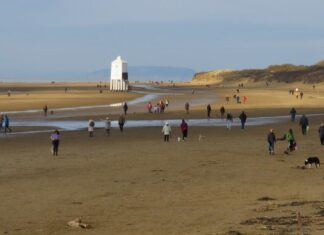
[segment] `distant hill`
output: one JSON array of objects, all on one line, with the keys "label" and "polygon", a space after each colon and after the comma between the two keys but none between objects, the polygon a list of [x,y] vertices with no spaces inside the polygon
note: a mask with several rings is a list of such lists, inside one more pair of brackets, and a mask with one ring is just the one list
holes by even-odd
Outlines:
[{"label": "distant hill", "polygon": [[289,83],[294,82],[315,83],[324,82],[324,60],[314,65],[309,66],[299,65],[286,64],[280,65],[272,65],[264,69],[257,69],[235,70],[219,70],[204,72],[196,73],[193,78],[193,81],[198,82],[203,82],[216,83],[226,81],[231,82],[243,80],[248,80],[256,82],[259,81],[273,81],[284,82]]},{"label": "distant hill", "polygon": [[[87,82],[110,81],[110,69],[106,68],[108,69],[103,69],[92,72],[70,71],[54,71],[38,72],[40,71],[32,72],[23,72],[19,71],[11,72],[7,72],[7,73],[0,71],[0,82],[23,82],[27,80],[30,82],[43,82],[47,81],[64,82]],[[190,81],[194,75],[195,71],[189,68],[176,67],[160,66],[129,66],[129,80],[132,81]]]},{"label": "distant hill", "polygon": [[[128,70],[129,76],[130,81],[183,81],[189,81],[195,75],[195,71],[189,68],[174,67],[160,66],[129,66]],[[110,78],[110,69],[107,68],[90,73],[87,77],[87,80],[94,80],[99,81],[106,80]]]}]

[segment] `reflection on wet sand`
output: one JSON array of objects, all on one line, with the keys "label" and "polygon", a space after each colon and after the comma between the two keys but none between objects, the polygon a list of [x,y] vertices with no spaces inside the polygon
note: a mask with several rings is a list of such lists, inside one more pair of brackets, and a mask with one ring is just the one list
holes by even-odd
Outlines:
[{"label": "reflection on wet sand", "polygon": [[[11,126],[28,127],[50,127],[71,131],[85,129],[87,126],[87,121],[67,120],[69,121],[31,121],[28,120],[24,121],[13,121]],[[159,127],[163,126],[166,121],[172,126],[176,126],[180,125],[181,120],[176,119],[171,119],[169,120],[132,120],[126,121],[125,126],[126,128],[145,127]],[[257,126],[276,123],[281,123],[290,121],[290,116],[274,116],[270,117],[261,117],[249,118],[246,124],[248,126]],[[225,119],[187,119],[189,126],[206,126],[217,127],[226,126],[226,122]],[[100,121],[95,123],[97,128],[104,128],[104,121]],[[233,126],[237,126],[241,125],[239,119],[235,118],[233,121]],[[18,132],[16,133],[23,133],[27,134],[34,133],[44,132],[44,130],[38,131]],[[112,121],[111,124],[112,128],[118,128],[118,121]],[[323,116],[324,114],[309,114],[308,117],[317,116]]]}]

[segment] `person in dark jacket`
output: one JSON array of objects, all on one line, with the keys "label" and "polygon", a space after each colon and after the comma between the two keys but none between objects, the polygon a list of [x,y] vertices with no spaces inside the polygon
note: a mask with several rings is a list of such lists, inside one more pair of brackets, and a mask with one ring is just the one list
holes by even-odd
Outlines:
[{"label": "person in dark jacket", "polygon": [[291,122],[294,122],[295,120],[296,113],[297,113],[295,108],[293,107],[290,111],[291,118]]},{"label": "person in dark jacket", "polygon": [[225,109],[223,105],[222,105],[220,109],[221,119],[223,119],[225,114]]},{"label": "person in dark jacket", "polygon": [[245,124],[247,119],[247,116],[243,110],[242,112],[239,117],[239,118],[241,121],[241,129],[244,129],[245,128]]},{"label": "person in dark jacket", "polygon": [[231,128],[233,121],[233,117],[231,113],[229,113],[231,112],[227,113],[226,119],[227,129],[230,130],[231,130]]},{"label": "person in dark jacket", "polygon": [[186,120],[182,119],[182,122],[180,126],[182,134],[182,140],[184,141],[188,136],[188,124],[184,121]]},{"label": "person in dark jacket", "polygon": [[128,106],[126,102],[124,102],[123,107],[124,115],[127,115]]},{"label": "person in dark jacket", "polygon": [[324,123],[321,123],[321,124],[318,131],[319,133],[321,144],[324,145]]},{"label": "person in dark jacket", "polygon": [[46,104],[43,108],[44,115],[46,118],[48,110],[48,106]]},{"label": "person in dark jacket", "polygon": [[121,114],[118,120],[119,127],[121,132],[123,132],[123,128],[125,123],[125,119],[124,115]]},{"label": "person in dark jacket", "polygon": [[3,126],[4,119],[3,115],[0,115],[0,132],[2,130]]},{"label": "person in dark jacket", "polygon": [[308,119],[305,115],[304,113],[300,119],[299,124],[301,127],[303,136],[304,134],[305,136],[307,132],[308,120]]},{"label": "person in dark jacket", "polygon": [[10,120],[8,116],[6,115],[8,114],[5,114],[4,119],[4,127],[5,125],[4,130],[5,134],[8,132],[6,131],[12,132],[12,129],[10,127]]},{"label": "person in dark jacket", "polygon": [[274,152],[274,148],[276,140],[276,135],[275,137],[274,130],[272,129],[270,129],[270,131],[267,136],[268,146],[269,153],[270,155],[274,155],[275,154]]},{"label": "person in dark jacket", "polygon": [[186,102],[185,105],[185,109],[187,114],[189,114],[189,102]]},{"label": "person in dark jacket", "polygon": [[211,106],[209,103],[207,106],[207,114],[208,120],[210,118],[211,110]]}]

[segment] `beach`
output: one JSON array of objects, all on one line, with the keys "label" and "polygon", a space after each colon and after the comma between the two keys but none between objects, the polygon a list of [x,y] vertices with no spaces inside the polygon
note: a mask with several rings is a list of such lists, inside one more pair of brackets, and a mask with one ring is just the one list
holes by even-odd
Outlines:
[{"label": "beach", "polygon": [[[95,86],[73,86],[66,95],[62,89],[41,87],[35,90],[24,87],[26,91],[6,97],[5,93],[0,96],[0,111],[18,111],[10,115],[12,122],[23,121],[86,121],[92,117],[98,124],[108,116],[115,121],[122,112],[122,105],[98,107],[98,105],[120,104],[155,93],[151,100],[135,103],[129,106],[124,133],[113,127],[110,136],[106,136],[103,128],[95,129],[93,138],[89,138],[86,128],[70,131],[62,130],[59,157],[51,156],[49,133],[15,134],[0,138],[1,157],[0,162],[0,199],[2,203],[0,210],[0,233],[6,234],[210,234],[296,234],[302,229],[308,234],[322,234],[324,229],[323,221],[324,193],[322,189],[323,175],[322,168],[304,168],[304,159],[310,156],[317,156],[321,159],[324,150],[319,141],[318,128],[324,119],[321,115],[309,117],[310,129],[306,136],[302,135],[298,124],[299,118],[293,124],[288,119],[277,123],[249,126],[243,131],[238,125],[227,131],[225,120],[223,126],[189,126],[189,138],[185,141],[176,141],[181,135],[179,126],[182,119],[206,119],[206,107],[209,102],[212,107],[212,119],[220,118],[219,109],[222,104],[236,119],[243,109],[249,118],[288,115],[292,107],[297,108],[297,114],[324,114],[324,85],[318,85],[314,90],[310,84],[272,84],[269,88],[260,83],[247,83],[238,93],[236,84],[208,85],[177,84],[174,88],[167,85],[157,87],[158,91],[138,87],[128,93],[99,92]],[[287,141],[277,141],[274,156],[268,153],[266,137],[271,127],[279,138],[291,128],[295,131],[298,150],[288,155],[283,153],[287,146]],[[169,143],[163,143],[162,126],[127,127],[127,120],[175,120],[172,126],[172,136]],[[163,114],[148,113],[144,105],[149,101],[155,104],[161,99],[170,99],[170,105]],[[67,226],[67,222],[79,217],[91,225],[91,229],[73,228]],[[13,126],[13,132],[36,130],[54,130],[54,126]],[[305,92],[303,99],[288,94],[288,89],[297,87]],[[49,104],[49,109],[59,109],[45,117],[42,112],[43,104]],[[247,97],[246,103],[236,103],[233,94]],[[190,103],[190,113],[186,114],[184,108],[185,101]],[[25,95],[31,97],[27,105],[23,104]],[[231,98],[228,105],[225,100],[226,95]],[[301,216],[300,223],[296,220],[299,212]],[[31,113],[25,112],[35,109],[39,110]],[[94,106],[86,109],[77,107]],[[60,110],[67,107],[75,109]]]}]

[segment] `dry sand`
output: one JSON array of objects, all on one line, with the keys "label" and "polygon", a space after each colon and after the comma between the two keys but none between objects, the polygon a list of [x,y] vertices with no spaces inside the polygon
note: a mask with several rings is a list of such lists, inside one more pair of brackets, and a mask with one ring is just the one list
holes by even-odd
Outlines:
[{"label": "dry sand", "polygon": [[[190,127],[188,140],[184,142],[176,142],[180,132],[179,127],[173,126],[173,136],[170,143],[163,143],[161,128],[128,128],[122,133],[113,128],[110,138],[106,137],[103,130],[97,129],[94,138],[89,138],[86,131],[63,132],[59,157],[52,157],[50,153],[50,141],[47,133],[0,138],[0,190],[0,234],[182,234],[298,234],[300,227],[297,222],[296,212],[300,212],[302,216],[301,220],[305,234],[324,234],[324,211],[323,169],[302,169],[304,159],[311,155],[323,156],[324,148],[320,145],[317,130],[320,123],[324,121],[322,117],[310,118],[310,131],[306,136],[302,136],[297,123],[286,123],[253,127],[249,127],[245,130],[236,127],[229,131],[222,127]],[[231,103],[225,107],[238,114],[243,108],[248,110],[248,116],[261,116],[267,114],[287,114],[291,106],[308,113],[323,110],[324,105],[322,88],[306,90],[304,100],[298,100],[288,95],[287,87],[278,86],[273,88],[257,87],[243,89],[241,92],[249,97],[246,105]],[[196,88],[195,94],[191,95],[191,88],[179,88],[183,96],[170,96],[172,104],[179,104],[163,115],[141,113],[134,107],[130,107],[131,114],[126,116],[133,119],[152,118],[165,119],[186,117],[191,118],[205,117],[205,105],[192,106],[193,111],[188,115],[184,114],[182,103],[189,99],[202,99],[214,95],[219,98],[212,103],[214,109],[219,108],[225,95],[234,92],[235,87],[224,87]],[[280,138],[290,126],[295,130],[298,147],[297,151],[288,156],[282,153],[288,144],[284,141],[277,142],[275,156],[269,156],[267,151],[266,134],[272,127]],[[79,217],[93,226],[87,231],[66,226],[67,222]],[[199,135],[206,136],[201,141],[197,140]]]},{"label": "dry sand", "polygon": [[[69,107],[96,105],[111,104],[142,96],[143,95],[128,92],[122,93],[111,92],[106,88],[97,88],[95,84],[89,83],[91,84],[72,84],[68,83],[66,84],[35,84],[33,87],[32,84],[1,84],[0,88],[2,92],[0,92],[0,111],[14,111],[36,109],[42,109],[46,104],[51,111],[51,109]],[[11,93],[10,98],[7,94],[7,91],[10,87]],[[69,88],[65,93],[65,87]],[[103,93],[99,93],[101,89]]]}]

